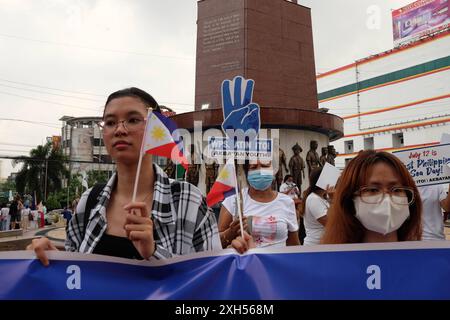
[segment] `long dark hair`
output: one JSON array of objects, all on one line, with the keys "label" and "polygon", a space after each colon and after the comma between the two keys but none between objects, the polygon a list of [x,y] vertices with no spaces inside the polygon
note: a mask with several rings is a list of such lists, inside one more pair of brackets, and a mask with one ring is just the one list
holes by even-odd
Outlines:
[{"label": "long dark hair", "polygon": [[312,193],[316,193],[319,191],[323,190],[316,185],[319,178],[322,172],[322,168],[317,168],[312,170],[309,176],[309,186],[303,193],[302,212],[305,212],[306,200],[308,196]]},{"label": "long dark hair", "polygon": [[414,193],[414,202],[409,206],[410,213],[409,217],[397,231],[398,241],[416,241],[421,240],[422,229],[421,225],[422,203],[418,190],[414,181],[405,166],[398,158],[391,154],[386,152],[366,151],[360,152],[358,156],[351,160],[343,172],[338,184],[337,184],[333,202],[328,212],[328,219],[324,234],[321,243],[328,244],[357,243],[362,242],[365,232],[365,228],[355,216],[356,212],[353,201],[354,195],[366,182],[371,172],[374,165],[378,163],[383,163],[391,167],[398,175],[403,186],[411,188]]}]

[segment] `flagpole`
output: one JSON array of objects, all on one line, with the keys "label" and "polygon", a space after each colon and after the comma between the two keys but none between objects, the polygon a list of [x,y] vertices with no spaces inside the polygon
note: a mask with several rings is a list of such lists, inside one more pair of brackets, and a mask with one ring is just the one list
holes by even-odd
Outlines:
[{"label": "flagpole", "polygon": [[136,175],[135,182],[132,199],[132,202],[136,202],[137,190],[142,163],[143,157],[143,148],[145,143],[147,130],[147,127],[150,121],[149,120],[150,116],[152,112],[152,109],[149,109],[147,117],[147,119],[144,131],[144,136],[143,136],[141,145],[140,152],[139,160]]},{"label": "flagpole", "polygon": [[234,164],[234,159],[233,162],[233,171],[235,176],[236,192],[236,202],[237,200],[236,207],[238,212],[240,223],[241,236],[243,240],[245,240],[244,235],[243,220],[242,213],[243,209],[242,206],[240,189],[238,183],[236,171],[236,168]]}]

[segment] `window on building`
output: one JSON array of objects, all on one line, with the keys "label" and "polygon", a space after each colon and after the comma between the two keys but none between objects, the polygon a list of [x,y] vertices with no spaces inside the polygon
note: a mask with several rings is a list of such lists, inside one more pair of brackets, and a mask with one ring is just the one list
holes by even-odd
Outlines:
[{"label": "window on building", "polygon": [[94,146],[104,146],[103,139],[99,138],[94,138]]},{"label": "window on building", "polygon": [[392,135],[393,147],[395,148],[399,148],[404,146],[404,138],[403,133],[397,133]]},{"label": "window on building", "polygon": [[353,153],[354,151],[354,145],[353,140],[349,140],[344,142],[345,150],[346,153]]},{"label": "window on building", "polygon": [[372,137],[368,137],[370,138],[364,138],[364,150],[374,150],[374,138]]}]

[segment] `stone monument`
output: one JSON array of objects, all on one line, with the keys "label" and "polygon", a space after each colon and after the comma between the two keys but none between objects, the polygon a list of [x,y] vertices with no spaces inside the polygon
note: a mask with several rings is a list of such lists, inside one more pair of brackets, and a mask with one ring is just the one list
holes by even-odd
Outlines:
[{"label": "stone monument", "polygon": [[[172,117],[179,127],[193,132],[195,123],[201,122],[203,132],[209,129],[221,129],[223,118],[221,90],[221,83],[227,79],[231,80],[238,75],[255,81],[253,101],[260,105],[261,129],[277,129],[280,141],[279,148],[289,152],[285,156],[291,158],[291,146],[297,142],[302,145],[307,145],[310,140],[316,140],[320,146],[327,146],[329,142],[343,137],[343,119],[328,113],[319,112],[318,104],[311,13],[310,9],[297,3],[284,0],[203,0],[198,2],[195,102],[195,111],[176,115]],[[206,192],[206,172],[201,170],[199,188]],[[274,139],[274,135],[266,137]]]}]

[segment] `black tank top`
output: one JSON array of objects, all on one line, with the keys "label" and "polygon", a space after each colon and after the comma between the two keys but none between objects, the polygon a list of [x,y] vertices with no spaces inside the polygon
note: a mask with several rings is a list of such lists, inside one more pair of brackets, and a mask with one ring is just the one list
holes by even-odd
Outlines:
[{"label": "black tank top", "polygon": [[115,236],[104,233],[96,246],[93,251],[94,254],[98,254],[103,255],[119,257],[131,259],[144,260],[133,244],[128,238]]}]

